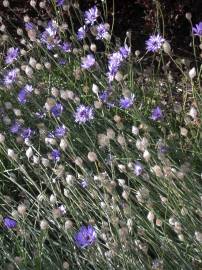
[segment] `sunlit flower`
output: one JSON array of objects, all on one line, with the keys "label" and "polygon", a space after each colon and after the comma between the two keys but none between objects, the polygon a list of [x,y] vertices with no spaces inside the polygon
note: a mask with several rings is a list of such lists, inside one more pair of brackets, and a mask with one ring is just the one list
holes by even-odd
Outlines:
[{"label": "sunlit flower", "polygon": [[102,23],[100,24],[96,27],[97,34],[96,37],[96,39],[100,40],[98,39],[103,39],[107,37],[108,35],[108,31],[106,30],[108,30],[106,26],[104,26],[106,25]]},{"label": "sunlit flower", "polygon": [[93,25],[96,21],[99,16],[97,7],[95,6],[91,8],[87,11],[85,11],[84,15],[85,23],[88,24]]},{"label": "sunlit flower", "polygon": [[63,110],[64,109],[62,104],[61,103],[57,103],[51,108],[51,112],[54,117],[58,117],[62,114]]},{"label": "sunlit flower", "polygon": [[97,238],[95,229],[94,229],[92,225],[87,225],[89,226],[82,226],[79,230],[74,236],[74,240],[77,247],[81,248],[85,248],[94,244]]},{"label": "sunlit flower", "polygon": [[61,157],[61,154],[59,150],[57,149],[53,149],[51,153],[51,156],[54,161],[59,161]]},{"label": "sunlit flower", "polygon": [[85,69],[88,69],[95,65],[95,59],[93,55],[92,54],[88,54],[87,56],[82,58],[82,62],[81,67]]},{"label": "sunlit flower", "polygon": [[3,220],[4,227],[7,229],[12,229],[16,227],[17,225],[17,221],[11,218],[7,217],[6,216]]},{"label": "sunlit flower", "polygon": [[18,58],[19,54],[19,48],[16,48],[12,47],[8,49],[5,61],[6,64],[10,64],[12,63]]},{"label": "sunlit flower", "polygon": [[192,30],[195,36],[196,35],[201,37],[202,35],[202,22],[199,22],[199,24],[196,24],[195,27],[192,28]]},{"label": "sunlit flower", "polygon": [[163,37],[158,34],[156,35],[151,35],[147,41],[146,42],[146,49],[150,52],[155,52],[159,50],[162,46],[165,40]]},{"label": "sunlit flower", "polygon": [[83,40],[86,36],[86,26],[85,25],[81,27],[78,29],[77,35],[77,39],[79,40]]},{"label": "sunlit flower", "polygon": [[155,121],[159,120],[163,118],[163,112],[159,106],[158,106],[152,110],[152,113],[150,118]]},{"label": "sunlit flower", "polygon": [[93,108],[92,108],[88,106],[80,105],[81,106],[77,107],[75,114],[74,112],[75,122],[76,122],[80,124],[86,123],[87,122],[93,119],[94,117],[94,115]]},{"label": "sunlit flower", "polygon": [[121,108],[123,109],[127,109],[131,107],[132,107],[132,106],[134,102],[134,96],[133,95],[130,97],[125,97],[121,98],[119,103]]},{"label": "sunlit flower", "polygon": [[17,69],[13,69],[9,71],[8,71],[4,77],[4,78],[3,80],[5,85],[8,86],[12,85],[16,80],[17,78]]}]

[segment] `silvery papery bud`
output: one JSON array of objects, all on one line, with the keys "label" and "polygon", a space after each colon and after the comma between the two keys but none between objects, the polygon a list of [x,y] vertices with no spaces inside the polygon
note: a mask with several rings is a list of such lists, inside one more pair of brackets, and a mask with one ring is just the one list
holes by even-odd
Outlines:
[{"label": "silvery papery bud", "polygon": [[49,197],[51,198],[49,199],[51,204],[55,204],[57,200],[56,196],[53,194]]},{"label": "silvery papery bud", "polygon": [[147,219],[151,222],[155,221],[154,220],[154,213],[150,211],[147,216]]},{"label": "silvery papery bud", "polygon": [[3,6],[6,7],[10,6],[9,5],[9,1],[8,0],[4,0],[3,2]]},{"label": "silvery papery bud", "polygon": [[36,6],[36,1],[35,0],[31,0],[30,3],[31,6],[34,7]]},{"label": "silvery papery bud", "polygon": [[68,145],[67,146],[67,141],[65,139],[61,139],[60,143],[60,147],[64,152],[65,150],[66,149]]},{"label": "silvery papery bud", "polygon": [[134,135],[138,135],[139,134],[139,130],[138,127],[134,126],[132,126],[132,132]]},{"label": "silvery papery bud", "polygon": [[63,269],[68,270],[69,268],[69,263],[66,261],[64,261],[63,264]]},{"label": "silvery papery bud", "polygon": [[40,160],[39,156],[34,155],[33,158],[33,163],[35,164],[39,164]]},{"label": "silvery papery bud", "polygon": [[5,136],[4,135],[0,133],[0,143],[4,143],[5,139]]},{"label": "silvery papery bud", "polygon": [[36,59],[32,57],[30,57],[29,64],[32,68],[35,68],[37,63]]},{"label": "silvery papery bud", "polygon": [[95,84],[93,84],[92,88],[92,92],[96,94],[97,95],[99,91],[99,89],[97,85]]},{"label": "silvery papery bud", "polygon": [[143,154],[143,156],[146,162],[148,162],[150,159],[151,155],[148,150],[145,150]]},{"label": "silvery papery bud", "polygon": [[70,185],[74,184],[75,180],[75,177],[72,175],[67,175],[66,178],[66,182],[69,186]]},{"label": "silvery papery bud", "polygon": [[26,205],[22,204],[20,204],[19,206],[18,204],[17,210],[19,214],[23,216],[24,215],[25,215],[27,209]]},{"label": "silvery papery bud", "polygon": [[88,155],[88,160],[91,162],[95,162],[97,160],[97,156],[95,152],[89,152]]},{"label": "silvery papery bud", "polygon": [[45,220],[43,220],[40,222],[40,226],[41,230],[45,230],[48,229],[49,226],[47,220],[43,219]]},{"label": "silvery papery bud", "polygon": [[33,73],[33,69],[31,67],[27,66],[26,65],[25,71],[26,75],[30,78],[32,77]]},{"label": "silvery papery bud", "polygon": [[190,21],[192,18],[192,14],[189,12],[188,11],[185,15],[186,19]]},{"label": "silvery papery bud", "polygon": [[26,155],[29,160],[32,156],[33,154],[33,151],[31,147],[29,147],[26,151]]},{"label": "silvery papery bud", "polygon": [[44,65],[46,69],[51,69],[51,63],[47,62],[46,61]]},{"label": "silvery papery bud", "polygon": [[9,149],[7,151],[8,157],[10,157],[12,159],[16,159],[16,155],[14,151],[15,150]]},{"label": "silvery papery bud", "polygon": [[166,40],[163,44],[163,49],[166,54],[170,54],[171,52],[171,46],[170,45]]},{"label": "silvery papery bud", "polygon": [[201,243],[202,243],[202,233],[197,231],[195,233],[196,240]]},{"label": "silvery papery bud", "polygon": [[194,119],[198,118],[197,117],[197,112],[196,108],[192,106],[190,109],[189,113],[187,114],[189,115]]},{"label": "silvery papery bud", "polygon": [[196,76],[196,70],[194,66],[189,72],[189,76],[191,80]]},{"label": "silvery papery bud", "polygon": [[90,47],[91,51],[96,52],[97,49],[96,44],[91,44]]}]

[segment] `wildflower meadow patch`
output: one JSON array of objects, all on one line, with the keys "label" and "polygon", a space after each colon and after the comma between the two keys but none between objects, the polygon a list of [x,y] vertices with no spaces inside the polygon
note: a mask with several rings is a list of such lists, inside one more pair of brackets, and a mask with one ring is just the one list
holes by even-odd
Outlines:
[{"label": "wildflower meadow patch", "polygon": [[[177,56],[172,46],[172,40],[167,39],[166,28],[159,2],[156,12],[157,26],[145,37],[144,46],[141,50],[137,50],[131,41],[132,32],[128,31],[120,40],[113,34],[114,20],[111,25],[108,20],[108,1],[101,1],[81,11],[78,1],[57,0],[41,1],[30,0],[30,7],[38,16],[32,17],[26,14],[14,25],[10,25],[6,16],[0,17],[0,62],[1,66],[0,79],[0,257],[0,269],[44,270],[79,269],[91,270],[102,269],[132,269],[175,270],[202,269],[202,166],[201,135],[202,22],[193,23],[191,13],[184,14],[190,26],[190,45],[193,51],[187,59]],[[12,1],[4,0],[3,5],[8,11],[12,11]]]}]

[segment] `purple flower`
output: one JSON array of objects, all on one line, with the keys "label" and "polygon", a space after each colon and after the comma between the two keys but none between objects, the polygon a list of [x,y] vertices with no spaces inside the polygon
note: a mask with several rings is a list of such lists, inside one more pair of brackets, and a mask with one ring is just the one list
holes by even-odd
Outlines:
[{"label": "purple flower", "polygon": [[57,103],[51,108],[51,112],[54,117],[59,117],[62,113],[64,108],[62,104],[61,103]]},{"label": "purple flower", "polygon": [[10,132],[14,134],[18,134],[20,132],[22,124],[18,122],[15,122],[10,128]]},{"label": "purple flower", "polygon": [[27,98],[33,90],[33,89],[32,85],[25,85],[24,88],[23,88],[19,91],[18,96],[17,98],[20,104],[25,104],[27,102]]},{"label": "purple flower", "polygon": [[6,64],[10,64],[14,62],[14,60],[16,60],[18,58],[19,54],[19,48],[16,48],[12,47],[8,49],[5,61]]},{"label": "purple flower", "polygon": [[88,54],[87,56],[82,58],[82,62],[81,67],[85,69],[88,69],[95,65],[95,59],[93,55],[92,54]]},{"label": "purple flower", "polygon": [[60,138],[62,138],[65,134],[67,132],[67,128],[63,125],[61,126],[56,127],[56,128],[53,133],[55,137]]},{"label": "purple flower", "polygon": [[30,139],[34,132],[33,131],[31,128],[23,128],[22,132],[21,133],[21,137],[22,135],[23,139]]},{"label": "purple flower", "polygon": [[27,93],[31,93],[33,90],[33,86],[31,85],[26,84],[24,87],[24,88]]},{"label": "purple flower", "polygon": [[164,145],[161,145],[159,148],[159,152],[163,154],[167,153],[168,151],[168,147]]},{"label": "purple flower", "polygon": [[106,30],[108,30],[106,26],[104,26],[106,25],[102,23],[98,25],[96,29],[97,30],[97,34],[96,38],[97,40],[106,38],[108,34],[108,31]]},{"label": "purple flower", "polygon": [[125,44],[124,47],[120,47],[119,51],[124,59],[125,59],[129,56],[131,52],[131,48],[126,45],[128,44]]},{"label": "purple flower", "polygon": [[13,69],[7,72],[6,75],[5,74],[3,81],[4,79],[4,84],[5,86],[9,86],[15,82],[17,78],[17,69],[15,69],[17,68]]},{"label": "purple flower", "polygon": [[25,28],[28,32],[28,30],[33,30],[35,27],[36,26],[32,23],[30,22],[26,22],[28,23],[25,23]]},{"label": "purple flower", "polygon": [[75,114],[74,112],[75,122],[76,122],[80,124],[86,123],[86,122],[91,120],[95,117],[94,116],[93,108],[88,106],[80,105],[81,106],[77,107]]},{"label": "purple flower", "polygon": [[59,161],[61,157],[61,154],[59,150],[57,149],[53,149],[51,153],[51,156],[54,161]]},{"label": "purple flower", "polygon": [[151,35],[147,41],[146,42],[146,49],[150,52],[155,52],[159,50],[163,44],[163,43],[165,40],[163,37],[158,34],[156,35]]},{"label": "purple flower", "polygon": [[16,227],[17,225],[17,221],[11,218],[7,217],[6,216],[3,220],[4,227],[7,229],[12,229]]},{"label": "purple flower", "polygon": [[56,0],[56,4],[58,7],[63,5],[64,4],[64,0]]},{"label": "purple flower", "polygon": [[143,165],[139,162],[137,161],[134,165],[134,172],[136,176],[140,176],[142,174],[143,170]]},{"label": "purple flower", "polygon": [[195,36],[196,35],[202,37],[202,22],[199,22],[199,24],[196,24],[195,27],[192,28],[192,30]]},{"label": "purple flower", "polygon": [[64,65],[68,62],[64,59],[60,59],[58,63],[61,65]]},{"label": "purple flower", "polygon": [[109,71],[107,75],[108,75],[109,81],[113,81],[116,74],[123,60],[123,57],[121,53],[120,52],[116,52],[114,53],[109,57],[108,66]]},{"label": "purple flower", "polygon": [[60,47],[63,52],[71,52],[72,46],[72,44],[68,42],[63,42],[60,46]]},{"label": "purple flower", "polygon": [[150,118],[155,121],[159,120],[163,118],[163,113],[160,107],[158,106],[152,110],[152,113]]},{"label": "purple flower", "polygon": [[103,92],[99,94],[99,96],[100,100],[104,103],[107,102],[107,101],[109,97],[109,93],[110,95],[109,91],[103,91]]},{"label": "purple flower", "polygon": [[42,32],[40,40],[42,41],[40,42],[46,44],[48,50],[49,50],[53,49],[57,44],[58,46],[60,41],[57,35],[57,31],[58,29],[55,24],[51,21],[50,20],[44,32]]},{"label": "purple flower", "polygon": [[131,107],[133,105],[134,101],[134,96],[133,95],[130,97],[124,97],[120,99],[120,107],[123,109],[127,109]]},{"label": "purple flower", "polygon": [[25,89],[21,89],[18,94],[18,98],[17,98],[20,104],[25,104],[27,101],[26,97],[27,99],[27,91],[26,93]]},{"label": "purple flower", "polygon": [[85,179],[83,179],[80,184],[80,185],[82,188],[86,188],[88,185],[88,181]]},{"label": "purple flower", "polygon": [[42,119],[45,118],[46,115],[45,112],[41,111],[39,111],[35,113],[35,115],[38,119]]},{"label": "purple flower", "polygon": [[87,225],[89,226],[82,226],[76,234],[75,232],[74,239],[75,243],[77,247],[81,248],[85,248],[94,244],[97,238],[96,232],[92,225]]},{"label": "purple flower", "polygon": [[84,26],[79,28],[77,34],[77,39],[79,40],[83,40],[86,36],[86,27],[84,24]]},{"label": "purple flower", "polygon": [[96,21],[96,20],[98,17],[99,16],[97,7],[95,6],[91,8],[87,11],[86,10],[84,14],[85,24],[88,24],[93,25]]}]

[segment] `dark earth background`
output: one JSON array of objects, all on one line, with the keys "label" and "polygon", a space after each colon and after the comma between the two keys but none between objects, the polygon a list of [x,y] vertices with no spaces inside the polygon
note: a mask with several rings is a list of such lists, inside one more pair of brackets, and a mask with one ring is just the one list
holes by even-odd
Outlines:
[{"label": "dark earth background", "polygon": [[[119,37],[124,40],[126,32],[130,30],[132,34],[132,45],[135,50],[145,48],[145,41],[151,33],[155,30],[156,24],[156,8],[155,1],[149,0],[114,0],[115,6],[115,16],[114,35]],[[189,45],[191,40],[190,34],[191,32],[191,27],[189,22],[185,16],[186,12],[191,12],[193,24],[199,23],[202,19],[202,0],[159,0],[164,17],[165,23],[165,37],[170,42],[175,53],[179,55],[190,56],[192,51]],[[35,11],[30,5],[28,0],[10,0],[10,8],[4,8],[2,4],[3,0],[0,0],[0,14],[9,24],[12,23],[16,26],[23,26],[23,16],[27,14],[32,18],[38,19],[39,13]],[[84,11],[96,3],[98,7],[102,5],[100,0],[79,0],[78,2],[82,11]],[[109,24],[112,20],[113,2],[112,0],[107,0],[109,14]],[[40,14],[43,19],[43,10],[38,8]],[[15,33],[10,25],[9,31]],[[49,10],[49,14],[51,14],[51,10]],[[72,0],[71,2],[76,2]]]}]

